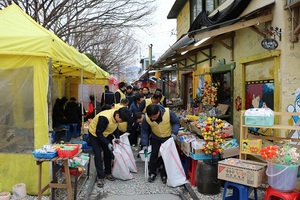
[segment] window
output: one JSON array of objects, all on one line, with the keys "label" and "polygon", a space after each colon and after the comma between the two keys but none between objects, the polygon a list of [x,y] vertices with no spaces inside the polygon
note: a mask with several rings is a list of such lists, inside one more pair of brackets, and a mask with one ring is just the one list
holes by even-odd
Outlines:
[{"label": "window", "polygon": [[191,23],[195,20],[199,13],[202,12],[203,9],[202,0],[190,0],[190,17]]},{"label": "window", "polygon": [[199,14],[200,13],[205,10],[205,11],[209,12],[207,13],[209,14],[215,10],[219,5],[223,4],[226,0],[190,0],[190,19],[191,25],[195,20],[196,18]]},{"label": "window", "polygon": [[215,4],[214,0],[207,0],[206,3],[206,10],[209,14],[210,13],[215,9]]}]

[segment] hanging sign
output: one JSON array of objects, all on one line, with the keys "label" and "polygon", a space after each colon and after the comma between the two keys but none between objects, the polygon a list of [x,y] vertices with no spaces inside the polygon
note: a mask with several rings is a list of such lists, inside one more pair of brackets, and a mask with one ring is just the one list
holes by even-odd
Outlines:
[{"label": "hanging sign", "polygon": [[261,44],[263,48],[269,50],[273,50],[277,48],[278,46],[278,42],[274,39],[266,38],[262,40]]}]

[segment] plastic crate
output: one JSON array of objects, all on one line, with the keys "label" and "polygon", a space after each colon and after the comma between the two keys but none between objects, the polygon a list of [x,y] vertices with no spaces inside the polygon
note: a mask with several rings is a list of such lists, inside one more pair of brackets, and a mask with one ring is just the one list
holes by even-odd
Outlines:
[{"label": "plastic crate", "polygon": [[[70,175],[77,177],[81,176],[82,172],[83,172],[83,168],[82,167],[78,167],[76,168],[69,168]],[[61,172],[65,173],[65,169],[63,166],[61,169]]]},{"label": "plastic crate", "polygon": [[75,148],[71,150],[61,149],[59,149],[57,150],[58,156],[59,157],[71,158],[75,156],[78,153],[79,149],[79,145],[77,144],[67,144],[64,146],[73,147]]},{"label": "plastic crate", "polygon": [[212,159],[212,155],[210,154],[203,154],[205,153],[201,154],[196,154],[190,153],[190,157],[194,160],[207,160]]},{"label": "plastic crate", "polygon": [[273,126],[274,124],[274,116],[245,116],[245,125],[250,126]]},{"label": "plastic crate", "polygon": [[40,152],[33,151],[32,154],[33,154],[35,158],[40,159],[51,159],[55,157],[56,155],[57,157],[57,152],[42,153]]}]

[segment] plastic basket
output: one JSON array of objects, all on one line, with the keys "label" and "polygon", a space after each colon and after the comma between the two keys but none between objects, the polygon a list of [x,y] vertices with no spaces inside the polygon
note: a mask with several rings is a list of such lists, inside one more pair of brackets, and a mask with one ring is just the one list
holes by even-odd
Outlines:
[{"label": "plastic basket", "polygon": [[[82,173],[83,170],[82,167],[80,172],[79,168],[69,168],[69,171],[70,175],[77,177],[79,177]],[[65,169],[63,166],[61,169],[61,172],[65,173]]]},{"label": "plastic basket", "polygon": [[33,151],[32,153],[36,159],[50,159],[55,157],[56,155],[57,157],[57,152],[42,153],[41,152]]},{"label": "plastic basket", "polygon": [[245,125],[249,126],[253,125],[251,126],[273,126],[274,124],[274,116],[245,116]]},{"label": "plastic basket", "polygon": [[268,177],[268,182],[271,187],[277,190],[284,192],[288,192],[292,191],[295,187],[297,178],[298,168],[299,165],[286,165],[276,164],[269,162],[268,161],[268,166],[266,172],[266,173]]},{"label": "plastic basket", "polygon": [[79,145],[77,144],[67,144],[64,146],[73,147],[75,148],[71,150],[62,149],[58,149],[57,151],[58,155],[58,157],[62,157],[71,158],[73,157],[78,153],[79,149]]}]

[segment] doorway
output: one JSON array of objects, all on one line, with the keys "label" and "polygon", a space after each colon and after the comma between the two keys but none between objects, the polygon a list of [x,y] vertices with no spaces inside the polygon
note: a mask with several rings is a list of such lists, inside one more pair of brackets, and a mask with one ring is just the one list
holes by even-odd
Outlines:
[{"label": "doorway", "polygon": [[188,102],[189,104],[192,97],[191,95],[193,80],[192,72],[184,74],[182,76],[182,86],[180,92],[181,90],[181,96],[183,100],[183,106],[186,110],[188,104]]}]

